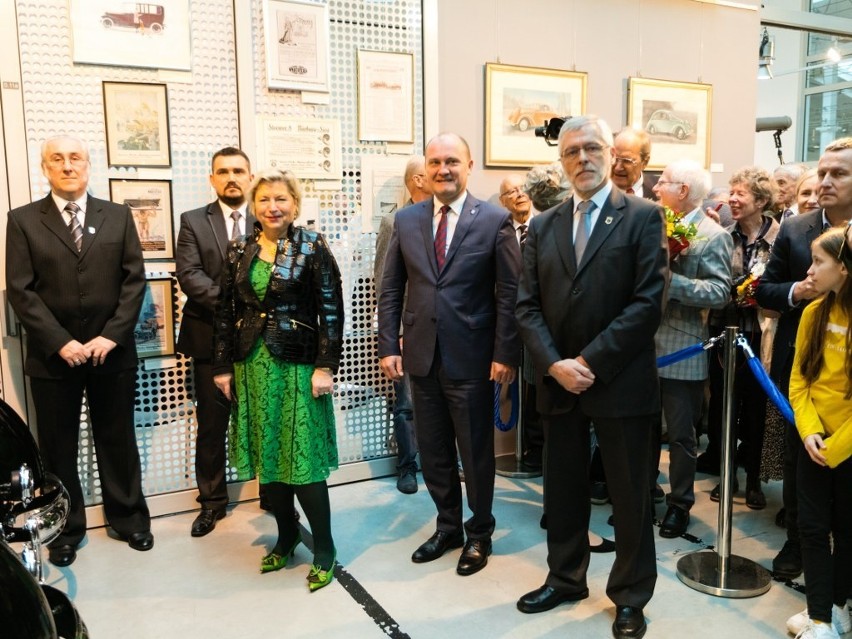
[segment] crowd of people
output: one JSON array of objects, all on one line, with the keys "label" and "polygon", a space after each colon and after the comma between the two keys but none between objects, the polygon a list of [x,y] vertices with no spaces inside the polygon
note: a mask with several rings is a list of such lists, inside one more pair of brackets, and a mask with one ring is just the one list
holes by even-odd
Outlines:
[{"label": "crowd of people", "polygon": [[[461,547],[455,572],[465,577],[486,568],[495,530],[493,385],[524,381],[525,463],[542,468],[548,568],[541,587],[518,598],[518,610],[531,615],[588,597],[589,523],[592,504],[612,503],[615,555],[606,590],[616,607],[614,637],[642,638],[657,577],[654,536],[654,502],[667,502],[659,536],[678,537],[689,529],[696,473],[719,474],[723,390],[721,361],[714,351],[657,369],[657,360],[735,326],[793,407],[796,420],[768,428],[777,412],[757,380],[739,365],[734,392],[737,467],[745,470],[745,504],[756,511],[768,506],[761,481],[782,478],[783,500],[777,519],[788,535],[771,566],[778,577],[805,575],[808,609],[788,619],[788,630],[805,638],[835,637],[852,628],[847,600],[852,592],[852,282],[852,137],[830,143],[814,169],[788,164],[771,172],[752,166],[735,171],[724,190],[712,190],[709,172],[691,160],[674,160],[657,176],[648,171],[652,139],[643,131],[626,129],[615,135],[605,121],[592,115],[567,119],[558,137],[558,163],[502,179],[497,204],[476,198],[466,188],[474,164],[468,143],[456,133],[437,134],[408,164],[404,178],[411,200],[381,222],[376,253],[379,367],[394,384],[393,424],[398,453],[399,492],[416,493],[418,464],[437,513],[434,533],[412,552],[413,563],[429,562]],[[332,394],[342,355],[344,302],[339,269],[323,234],[297,225],[303,193],[296,175],[276,169],[253,174],[245,152],[228,146],[212,155],[210,180],[216,200],[182,215],[176,254],[177,276],[186,297],[177,349],[192,359],[197,424],[196,471],[201,509],[189,533],[206,536],[227,513],[226,457],[241,479],[258,478],[264,505],[275,517],[279,538],[259,561],[262,574],[284,569],[303,539],[295,499],[306,514],[314,545],[307,586],[313,592],[333,581],[337,559],[326,480],[338,464]],[[55,566],[71,565],[85,533],[84,501],[76,463],[77,440],[84,394],[91,420],[107,521],[132,548],[143,551],[153,546],[133,422],[136,355],[133,331],[146,288],[141,246],[128,208],[88,195],[89,154],[82,140],[61,135],[43,142],[41,163],[52,193],[9,214],[6,251],[9,298],[28,334],[27,365],[46,466],[69,488],[72,514],[48,553]],[[663,438],[669,447],[668,491],[658,482]],[[706,451],[698,456],[701,431],[709,437]]]}]

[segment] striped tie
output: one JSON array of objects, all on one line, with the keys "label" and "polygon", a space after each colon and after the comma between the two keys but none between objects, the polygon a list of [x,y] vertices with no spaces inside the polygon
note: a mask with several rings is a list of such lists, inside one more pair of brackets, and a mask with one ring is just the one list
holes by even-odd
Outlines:
[{"label": "striped tie", "polygon": [[449,206],[445,205],[440,208],[441,217],[435,234],[434,243],[437,264],[439,273],[443,269],[446,258],[446,251],[447,229]]},{"label": "striped tie", "polygon": [[83,232],[77,213],[82,209],[74,202],[68,202],[65,207],[64,210],[69,214],[70,218],[68,225],[69,230],[78,252],[81,250]]}]

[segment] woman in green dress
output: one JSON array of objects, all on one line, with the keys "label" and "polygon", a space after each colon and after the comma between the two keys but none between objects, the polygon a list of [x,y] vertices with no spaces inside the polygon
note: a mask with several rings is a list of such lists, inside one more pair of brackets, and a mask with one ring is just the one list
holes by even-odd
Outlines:
[{"label": "woman in green dress", "polygon": [[217,308],[214,344],[214,382],[226,397],[233,400],[229,436],[229,460],[242,480],[256,475],[264,487],[279,529],[278,541],[261,562],[261,573],[283,569],[301,541],[299,526],[293,516],[294,496],[298,498],[310,525],[314,544],[314,560],[307,578],[310,591],[324,587],[333,579],[336,554],[331,532],[327,477],[338,465],[332,397],[333,377],[340,363],[342,347],[343,307],[340,273],[325,238],[317,232],[294,226],[300,210],[301,193],[298,181],[290,172],[274,170],[257,175],[249,192],[249,203],[258,222],[252,235],[230,243]]}]

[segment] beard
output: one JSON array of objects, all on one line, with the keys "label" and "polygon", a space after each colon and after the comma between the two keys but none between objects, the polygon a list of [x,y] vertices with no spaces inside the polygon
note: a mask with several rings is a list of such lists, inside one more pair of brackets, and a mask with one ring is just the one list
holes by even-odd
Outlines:
[{"label": "beard", "polygon": [[237,208],[243,204],[246,198],[241,194],[240,196],[232,196],[222,195],[218,198],[224,203],[232,208]]}]

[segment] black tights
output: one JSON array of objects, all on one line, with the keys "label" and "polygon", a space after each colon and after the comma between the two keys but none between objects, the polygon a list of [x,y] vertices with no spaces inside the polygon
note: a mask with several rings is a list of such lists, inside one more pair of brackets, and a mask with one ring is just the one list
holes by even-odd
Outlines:
[{"label": "black tights", "polygon": [[309,522],[314,544],[314,563],[327,570],[331,568],[335,555],[330,522],[330,507],[327,483],[323,481],[304,485],[294,485],[278,482],[264,484],[267,498],[278,525],[279,537],[274,551],[282,554],[288,552],[295,542],[298,531],[298,525],[294,517],[294,494],[297,498]]}]

